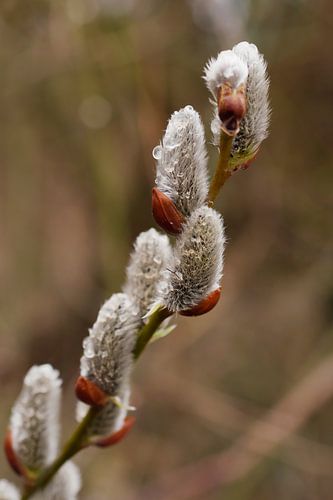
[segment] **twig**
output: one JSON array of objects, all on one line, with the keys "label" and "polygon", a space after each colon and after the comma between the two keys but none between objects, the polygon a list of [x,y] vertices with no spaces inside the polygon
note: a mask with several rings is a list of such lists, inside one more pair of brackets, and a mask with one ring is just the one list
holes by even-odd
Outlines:
[{"label": "twig", "polygon": [[[164,400],[167,399],[181,411],[192,414],[208,424],[210,430],[218,435],[227,437],[236,432],[243,432],[254,424],[254,414],[258,417],[260,409],[251,406],[251,416],[244,408],[244,403],[216,390],[205,387],[190,380],[185,380],[175,373],[164,373],[160,379],[160,386],[157,396]],[[279,458],[279,460],[308,473],[332,477],[333,449],[329,446],[299,435],[291,435],[288,439],[288,456]],[[271,432],[275,434],[275,427]],[[309,457],[310,461],[304,458]]]},{"label": "twig", "polygon": [[48,484],[48,483],[64,463],[81,450],[84,445],[87,429],[92,421],[100,410],[95,407],[91,407],[84,418],[73,433],[64,446],[63,450],[56,460],[47,468],[41,472],[33,486],[27,488],[27,491],[21,496],[22,500],[26,500],[32,496],[37,490],[42,488]]},{"label": "twig", "polygon": [[[61,453],[51,465],[40,473],[33,485],[27,486],[20,500],[26,500],[32,496],[37,490],[46,486],[53,477],[65,462],[77,453],[84,447],[87,429],[101,409],[91,407],[85,417],[80,423],[67,442],[64,446]],[[209,201],[213,204],[220,190],[230,174],[228,167],[233,138],[221,131],[221,139],[219,160],[211,184],[209,194]],[[147,322],[142,328],[138,334],[137,342],[133,351],[134,360],[137,360],[162,322],[172,314],[169,310],[164,307],[160,306],[151,314]]]},{"label": "twig", "polygon": [[167,309],[163,307],[159,307],[157,310],[152,313],[147,324],[143,327],[139,333],[137,341],[133,353],[134,359],[138,359],[138,358],[162,322],[169,317],[172,313]]},{"label": "twig", "polygon": [[221,189],[231,174],[231,172],[228,168],[232,146],[233,141],[234,137],[227,134],[221,130],[220,141],[220,151],[218,163],[215,170],[214,175],[211,182],[209,191],[208,200],[213,205]]},{"label": "twig", "polygon": [[[85,445],[87,430],[92,421],[101,410],[97,407],[91,407],[83,419],[65,444],[61,453],[51,465],[40,473],[34,484],[28,486],[22,495],[21,500],[28,500],[37,490],[42,488],[47,485],[64,463],[80,451]],[[134,358],[138,358],[159,326],[171,314],[166,308],[160,307],[149,317],[147,322],[139,332],[137,342],[133,352]]]}]

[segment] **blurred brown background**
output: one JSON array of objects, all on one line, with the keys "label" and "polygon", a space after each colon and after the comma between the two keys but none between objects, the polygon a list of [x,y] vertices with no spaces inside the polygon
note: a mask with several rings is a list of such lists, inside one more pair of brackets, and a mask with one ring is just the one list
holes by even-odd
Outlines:
[{"label": "blurred brown background", "polygon": [[[207,92],[201,78],[203,66],[209,57],[241,40],[255,41],[268,60],[271,80],[272,121],[271,134],[252,169],[235,175],[227,184],[218,204],[225,218],[229,242],[226,255],[223,299],[212,313],[199,319],[179,318],[177,330],[168,338],[153,345],[139,361],[134,378],[134,402],[137,406],[137,424],[128,439],[111,450],[89,450],[79,457],[84,483],[81,498],[87,500],[167,499],[248,500],[329,500],[333,498],[333,342],[332,125],[333,79],[332,58],[333,4],[328,0],[187,0],[57,0],[2,0],[0,8],[0,235],[0,337],[1,429],[5,429],[11,406],[18,393],[24,373],[33,363],[50,362],[60,369],[64,379],[64,432],[67,436],[74,424],[73,383],[77,374],[82,341],[103,300],[121,287],[128,254],[136,234],[151,227],[150,192],[154,177],[153,147],[158,143],[170,112],[190,103],[201,112],[209,131],[210,109]],[[13,477],[4,458],[0,459],[0,477]],[[212,168],[217,152],[210,146]]]}]

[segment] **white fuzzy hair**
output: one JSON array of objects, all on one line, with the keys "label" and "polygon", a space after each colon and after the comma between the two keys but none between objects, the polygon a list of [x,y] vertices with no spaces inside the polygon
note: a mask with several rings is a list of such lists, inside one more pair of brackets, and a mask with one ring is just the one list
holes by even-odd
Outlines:
[{"label": "white fuzzy hair", "polygon": [[81,477],[79,469],[72,461],[68,461],[59,470],[47,486],[33,495],[31,500],[76,500],[81,487]]},{"label": "white fuzzy hair", "polygon": [[16,486],[11,483],[7,480],[5,479],[1,479],[0,482],[0,500],[20,500],[21,496],[18,489],[17,490]]},{"label": "white fuzzy hair", "polygon": [[153,155],[157,161],[156,176],[156,185],[158,189],[170,198],[183,215],[188,216],[205,202],[208,192],[207,154],[206,150],[204,130],[200,116],[190,105],[171,114],[161,145],[154,149]]},{"label": "white fuzzy hair", "polygon": [[174,312],[189,309],[195,306],[212,291],[220,287],[220,281],[222,274],[225,239],[222,217],[214,209],[204,206],[195,211],[189,219],[183,231],[177,240],[174,252],[174,262],[169,271],[169,281],[162,300],[169,310]]},{"label": "white fuzzy hair", "polygon": [[138,311],[133,302],[127,294],[121,293],[113,295],[101,308],[95,323],[89,332],[89,336],[84,339],[83,344],[84,351],[81,361],[81,375],[92,381],[107,394],[111,396],[117,396],[121,390],[124,381],[127,381],[132,368],[133,360],[132,351],[134,347],[137,333],[140,324]]},{"label": "white fuzzy hair", "polygon": [[48,364],[38,366],[34,366],[29,370],[24,379],[22,390],[12,410],[10,422],[10,427],[12,438],[13,447],[19,459],[27,468],[36,469],[44,467],[55,459],[58,449],[59,425],[59,413],[61,389],[61,381],[58,371]]},{"label": "white fuzzy hair", "polygon": [[262,54],[260,54],[255,44],[250,43],[243,41],[233,47],[233,52],[247,64],[248,70],[248,76],[246,88],[247,104],[247,111],[243,119],[240,124],[240,130],[233,143],[232,156],[232,165],[236,166],[252,158],[257,152],[262,141],[267,137],[270,118],[269,94],[269,80],[267,74],[267,64]]},{"label": "white fuzzy hair", "polygon": [[246,84],[248,74],[248,70],[247,66],[241,58],[231,50],[226,50],[220,52],[216,58],[211,58],[206,65],[204,69],[204,79],[208,88],[216,99],[218,90],[223,84],[228,83],[233,89],[237,89],[240,86]]},{"label": "white fuzzy hair", "polygon": [[134,244],[134,249],[131,255],[127,270],[127,279],[123,288],[124,292],[131,297],[139,309],[140,318],[143,318],[151,308],[157,297],[157,291],[161,281],[164,277],[165,270],[171,259],[172,252],[169,240],[167,236],[161,234],[153,228],[145,232],[142,232],[137,238]]},{"label": "white fuzzy hair", "polygon": [[[118,393],[118,399],[119,403],[117,404],[111,401],[107,403],[105,407],[95,417],[87,429],[87,434],[90,436],[107,436],[121,429],[127,415],[130,403],[130,394],[131,394],[129,381],[128,383],[124,383],[120,393]],[[89,408],[89,406],[80,401],[77,403],[76,418],[79,422],[84,418]]]}]

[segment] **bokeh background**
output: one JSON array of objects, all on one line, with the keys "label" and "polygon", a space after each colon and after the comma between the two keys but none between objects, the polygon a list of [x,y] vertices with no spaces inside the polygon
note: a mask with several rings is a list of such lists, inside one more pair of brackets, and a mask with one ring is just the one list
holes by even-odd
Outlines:
[{"label": "bokeh background", "polygon": [[[110,450],[89,450],[77,458],[83,472],[82,500],[191,500],[331,500],[333,496],[333,344],[332,124],[333,78],[332,60],[333,4],[330,0],[187,0],[32,0],[1,0],[0,11],[0,340],[1,428],[5,431],[11,406],[19,392],[23,375],[33,363],[50,362],[60,369],[64,380],[63,428],[66,436],[74,426],[73,384],[77,374],[82,341],[102,302],[122,285],[127,258],[135,235],[153,225],[149,199],[154,177],[153,147],[158,143],[172,111],[190,103],[203,115],[209,137],[210,108],[201,70],[209,57],[241,40],[255,41],[268,60],[271,80],[272,131],[253,167],[229,179],[219,201],[228,232],[223,298],[211,314],[197,319],[179,318],[177,330],[147,350],[135,369],[133,399],[138,408],[136,427],[122,444]],[[0,476],[15,479],[1,455]],[[209,145],[212,169],[217,152]]]}]

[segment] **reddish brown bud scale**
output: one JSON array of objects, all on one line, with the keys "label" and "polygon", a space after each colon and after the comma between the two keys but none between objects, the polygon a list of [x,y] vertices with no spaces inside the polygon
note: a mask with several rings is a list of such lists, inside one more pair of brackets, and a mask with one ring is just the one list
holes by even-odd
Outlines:
[{"label": "reddish brown bud scale", "polygon": [[240,87],[236,90],[232,90],[228,85],[224,85],[219,89],[218,100],[218,112],[222,128],[228,135],[233,136],[237,134],[239,130],[240,123],[246,112],[246,101],[245,90],[243,86]]},{"label": "reddish brown bud scale", "polygon": [[220,298],[221,293],[221,289],[220,288],[213,291],[198,304],[192,308],[188,310],[181,311],[180,314],[184,316],[198,316],[207,313],[215,307],[218,302]]},{"label": "reddish brown bud scale", "polygon": [[113,445],[117,443],[123,439],[126,436],[133,426],[136,420],[134,416],[130,416],[125,419],[123,426],[117,431],[110,435],[103,438],[101,438],[92,442],[95,446],[102,447],[108,447]]},{"label": "reddish brown bud scale", "polygon": [[79,376],[76,383],[75,388],[75,392],[78,399],[87,404],[91,406],[97,407],[101,407],[105,406],[109,399],[108,395],[102,390],[93,382],[83,376]]},{"label": "reddish brown bud scale", "polygon": [[183,216],[176,207],[170,198],[155,187],[154,187],[152,191],[152,210],[154,218],[157,224],[163,229],[167,232],[173,235],[178,235],[182,230],[182,226],[185,221]]},{"label": "reddish brown bud scale", "polygon": [[4,449],[6,457],[8,462],[12,468],[17,474],[21,476],[25,476],[25,469],[20,462],[14,450],[12,442],[12,435],[10,430],[7,430],[5,437],[4,444]]}]

